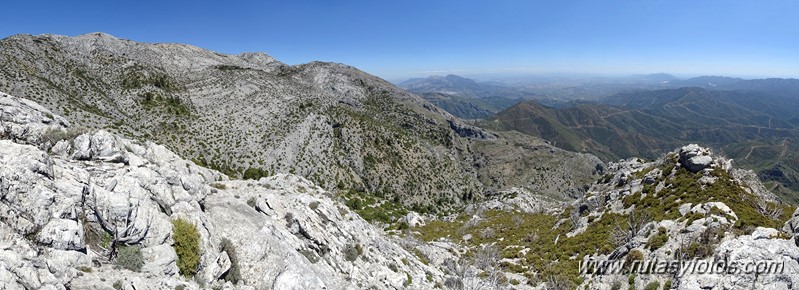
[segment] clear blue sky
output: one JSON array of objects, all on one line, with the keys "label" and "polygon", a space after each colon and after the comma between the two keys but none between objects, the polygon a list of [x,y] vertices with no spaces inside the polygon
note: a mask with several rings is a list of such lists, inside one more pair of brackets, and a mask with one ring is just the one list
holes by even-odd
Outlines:
[{"label": "clear blue sky", "polygon": [[34,34],[50,33],[72,35],[101,31],[123,38],[147,42],[175,42],[186,43],[226,53],[262,51],[290,64],[319,60],[346,63],[391,80],[434,74],[517,73],[575,72],[580,73],[619,74],[664,72],[687,75],[712,74],[753,76],[799,77],[799,0],[701,0],[473,1],[466,0],[452,1],[305,1],[299,0],[277,1],[31,1],[4,2],[0,25],[0,38],[19,33]]}]

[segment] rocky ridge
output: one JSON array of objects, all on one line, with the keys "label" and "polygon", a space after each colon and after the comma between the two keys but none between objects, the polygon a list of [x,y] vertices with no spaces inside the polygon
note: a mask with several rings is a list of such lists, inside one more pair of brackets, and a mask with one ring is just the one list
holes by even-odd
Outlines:
[{"label": "rocky ridge", "polygon": [[[590,188],[585,196],[573,202],[562,202],[544,198],[520,189],[504,191],[466,208],[463,212],[437,219],[430,219],[411,229],[412,235],[426,242],[425,250],[442,249],[484,259],[478,264],[489,265],[478,275],[503,277],[495,287],[514,289],[645,289],[787,289],[798,282],[795,273],[799,272],[799,209],[783,202],[763,186],[752,171],[735,168],[732,161],[714,154],[706,148],[691,143],[652,161],[635,158],[609,163],[605,175]],[[637,271],[630,267],[632,261],[690,261],[695,259],[714,262],[731,261],[738,263],[769,261],[782,266],[782,271],[774,274],[752,273],[720,274],[705,274],[693,272],[683,275]],[[618,261],[624,264],[620,273],[580,273],[580,266],[587,261]],[[431,254],[431,265],[445,266],[449,257]]]},{"label": "rocky ridge", "polygon": [[635,158],[609,164],[609,176],[590,189],[585,200],[574,203],[573,207],[590,209],[575,219],[579,225],[573,232],[578,233],[592,226],[591,222],[611,213],[627,215],[626,226],[611,233],[611,239],[618,247],[608,253],[585,256],[584,259],[612,259],[654,261],[665,261],[703,259],[716,262],[731,261],[739,263],[770,261],[783,265],[782,271],[770,274],[758,273],[713,274],[690,272],[684,275],[638,273],[631,278],[627,275],[587,275],[584,283],[594,289],[611,289],[616,285],[632,282],[631,286],[642,288],[650,284],[671,285],[672,289],[786,289],[799,282],[795,274],[799,272],[799,236],[795,226],[799,209],[781,202],[777,197],[763,186],[752,171],[733,167],[733,160],[714,155],[710,149],[693,144],[680,148],[655,161],[648,162]]}]

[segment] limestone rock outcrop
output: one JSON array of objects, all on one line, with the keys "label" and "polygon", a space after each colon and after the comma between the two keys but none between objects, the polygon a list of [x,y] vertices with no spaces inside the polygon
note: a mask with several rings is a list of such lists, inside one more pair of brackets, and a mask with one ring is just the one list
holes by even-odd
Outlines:
[{"label": "limestone rock outcrop", "polygon": [[713,159],[710,155],[711,153],[709,149],[700,146],[696,144],[691,144],[680,148],[679,153],[679,162],[687,169],[692,172],[698,172],[704,169],[709,167],[713,161]]},{"label": "limestone rock outcrop", "polygon": [[[163,146],[151,142],[139,143],[104,131],[90,132],[69,136],[70,124],[35,103],[0,93],[0,113],[5,140],[0,140],[0,289],[198,289],[202,286],[226,289],[402,289],[409,285],[422,289],[431,288],[444,275],[441,271],[426,265],[378,229],[331,197],[330,193],[299,176],[282,174],[259,180],[231,181],[224,175],[181,158]],[[192,279],[181,276],[178,269],[171,222],[179,217],[195,225],[200,237],[201,258],[197,276]],[[144,265],[139,273],[116,267],[116,250],[123,246],[139,247]],[[229,240],[238,253],[236,261],[221,248],[222,238]],[[240,271],[240,282],[224,280],[225,275],[234,267]]]}]

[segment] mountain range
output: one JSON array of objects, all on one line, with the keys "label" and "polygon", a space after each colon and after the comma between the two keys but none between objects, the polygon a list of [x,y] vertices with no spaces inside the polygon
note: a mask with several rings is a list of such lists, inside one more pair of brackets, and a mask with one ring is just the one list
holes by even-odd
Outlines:
[{"label": "mountain range", "polygon": [[489,193],[513,187],[523,187],[553,196],[578,196],[595,178],[602,163],[593,156],[560,150],[537,138],[510,132],[491,132],[471,126],[428,102],[385,81],[343,64],[316,62],[293,66],[286,65],[262,53],[227,55],[183,44],[153,44],[133,42],[101,33],[72,37],[49,35],[16,35],[0,41],[0,90],[38,102],[75,123],[90,129],[105,129],[133,139],[158,141],[185,158],[235,177],[256,178],[281,173],[302,175],[327,189],[343,188],[368,193],[426,210],[443,210]]},{"label": "mountain range", "polygon": [[[785,198],[797,201],[797,159],[796,151],[799,134],[796,119],[799,114],[799,98],[780,87],[765,84],[775,80],[758,81],[740,81],[728,84],[733,90],[713,90],[695,87],[624,93],[613,95],[593,103],[575,103],[571,106],[556,108],[548,107],[532,101],[522,102],[480,123],[482,126],[519,131],[544,138],[565,149],[596,154],[606,160],[613,160],[635,156],[652,158],[680,144],[698,142],[714,148],[745,166],[756,170],[762,179],[773,182],[768,184]],[[789,87],[798,81],[782,80]],[[759,87],[766,87],[772,90],[763,90]]]},{"label": "mountain range", "polygon": [[[698,142],[712,147],[736,160],[743,166],[756,170],[761,178],[784,198],[799,202],[799,161],[793,152],[797,149],[797,127],[799,120],[799,79],[746,79],[718,76],[706,76],[684,79],[662,73],[613,79],[599,78],[578,81],[565,79],[527,82],[499,85],[495,82],[481,82],[453,75],[408,80],[400,85],[453,114],[474,121],[478,126],[500,130],[512,130],[545,139],[566,150],[592,153],[607,161],[639,156],[652,158],[680,144]],[[526,97],[516,99],[502,98],[503,93],[509,96],[519,96],[519,92],[526,92]],[[494,94],[500,97],[485,97]]]},{"label": "mountain range", "polygon": [[431,76],[427,78],[415,78],[399,83],[398,86],[406,90],[417,94],[428,101],[458,117],[466,119],[481,119],[486,118],[523,100],[535,99],[548,104],[558,104],[558,100],[545,97],[523,87],[509,85],[499,82],[493,82],[489,81],[481,82],[455,75],[451,74],[444,76]]}]

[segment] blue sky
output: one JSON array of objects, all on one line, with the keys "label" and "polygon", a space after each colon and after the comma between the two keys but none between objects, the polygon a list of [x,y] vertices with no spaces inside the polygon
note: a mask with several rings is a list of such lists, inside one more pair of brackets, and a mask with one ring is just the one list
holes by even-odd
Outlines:
[{"label": "blue sky", "polygon": [[226,53],[261,51],[291,65],[317,60],[346,63],[391,80],[447,73],[468,74],[501,73],[505,74],[582,73],[617,75],[662,72],[688,76],[709,74],[757,77],[799,77],[799,0],[722,0],[520,1],[354,1],[232,1],[208,2],[196,1],[95,1],[11,1],[5,3],[0,23],[0,38],[19,33],[34,34],[50,33],[72,35],[101,31],[123,38],[147,42],[175,42],[186,43]]}]

